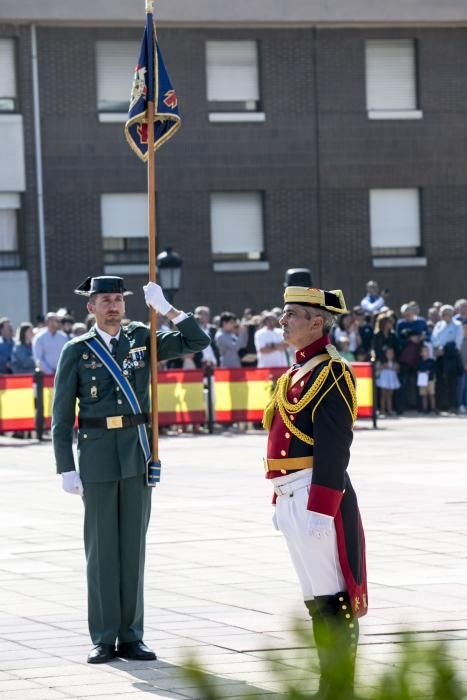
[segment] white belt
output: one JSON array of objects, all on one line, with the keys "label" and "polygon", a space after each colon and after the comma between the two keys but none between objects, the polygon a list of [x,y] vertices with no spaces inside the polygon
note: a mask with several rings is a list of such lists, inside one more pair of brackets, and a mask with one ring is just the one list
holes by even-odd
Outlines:
[{"label": "white belt", "polygon": [[281,485],[274,485],[274,493],[278,496],[287,495],[292,496],[296,491],[300,490],[309,486],[311,482],[311,472],[305,476],[298,478],[288,483]]}]

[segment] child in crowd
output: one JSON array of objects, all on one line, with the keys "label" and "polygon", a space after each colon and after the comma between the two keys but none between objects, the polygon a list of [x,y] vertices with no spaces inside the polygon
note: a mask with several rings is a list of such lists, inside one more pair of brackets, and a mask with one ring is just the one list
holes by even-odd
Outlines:
[{"label": "child in crowd", "polygon": [[425,342],[421,348],[421,353],[417,373],[417,382],[418,392],[421,399],[421,407],[423,414],[429,411],[433,413],[436,411],[436,401],[435,396],[436,392],[435,385],[435,371],[436,363],[432,356],[430,346]]},{"label": "child in crowd", "polygon": [[380,410],[381,414],[394,415],[393,408],[393,398],[394,392],[400,388],[400,384],[398,376],[399,367],[395,360],[395,353],[393,347],[387,347],[385,351],[385,357],[384,362],[377,362],[377,386],[380,390]]},{"label": "child in crowd", "polygon": [[355,357],[354,353],[350,349],[350,340],[348,336],[341,335],[341,337],[338,343],[338,349],[340,354],[343,358],[349,362],[355,362]]}]

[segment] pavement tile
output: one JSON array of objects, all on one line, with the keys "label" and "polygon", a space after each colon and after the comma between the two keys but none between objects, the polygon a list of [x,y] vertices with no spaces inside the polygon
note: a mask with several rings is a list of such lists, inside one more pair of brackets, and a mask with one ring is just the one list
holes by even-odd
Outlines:
[{"label": "pavement tile", "polygon": [[69,697],[67,694],[56,691],[55,689],[40,688],[38,689],[5,690],[1,695],[2,700],[60,700]]}]

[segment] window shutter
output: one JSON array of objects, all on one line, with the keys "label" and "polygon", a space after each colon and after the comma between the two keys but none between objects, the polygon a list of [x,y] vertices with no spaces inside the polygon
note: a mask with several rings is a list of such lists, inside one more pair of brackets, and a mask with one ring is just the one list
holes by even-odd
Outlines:
[{"label": "window shutter", "polygon": [[253,41],[208,41],[206,45],[207,87],[207,97],[210,102],[220,101],[239,102],[256,101],[260,99],[257,43]]},{"label": "window shutter", "polygon": [[147,237],[148,233],[147,214],[147,194],[133,193],[131,194],[105,194],[101,196],[101,206],[102,234],[104,238],[140,238]]},{"label": "window shutter", "polygon": [[17,231],[17,213],[16,209],[0,209],[0,252],[14,252],[18,250]]},{"label": "window shutter", "polygon": [[14,107],[16,95],[15,49],[15,41],[12,39],[0,39],[0,111],[5,110],[12,111]]},{"label": "window shutter", "polygon": [[366,42],[366,84],[367,110],[408,111],[417,109],[416,70],[415,45],[414,40],[371,40]]},{"label": "window shutter", "polygon": [[372,189],[370,193],[370,213],[371,245],[372,249],[418,248],[421,244],[420,225],[420,206],[418,189]]},{"label": "window shutter", "polygon": [[98,41],[96,47],[97,79],[98,109],[102,111],[127,112],[129,105],[134,70],[139,54],[139,42],[120,41]]},{"label": "window shutter", "polygon": [[264,249],[263,236],[263,201],[261,192],[251,193],[211,193],[211,238],[213,255],[234,255],[245,256],[251,259],[259,259]]}]

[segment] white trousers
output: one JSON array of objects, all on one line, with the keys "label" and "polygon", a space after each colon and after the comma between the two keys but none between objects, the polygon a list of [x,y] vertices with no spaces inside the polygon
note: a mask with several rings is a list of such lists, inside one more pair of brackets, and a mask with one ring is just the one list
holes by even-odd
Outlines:
[{"label": "white trousers", "polygon": [[271,480],[274,486],[281,486],[286,484],[291,487],[294,481],[300,482],[296,491],[291,496],[287,494],[277,496],[275,511],[275,517],[278,529],[282,532],[286,540],[290,555],[299,580],[305,601],[312,600],[315,596],[332,595],[347,589],[342,572],[338,556],[336,534],[333,522],[331,534],[319,538],[307,534],[307,526],[309,513],[307,507],[312,471],[311,469],[288,475]]}]

